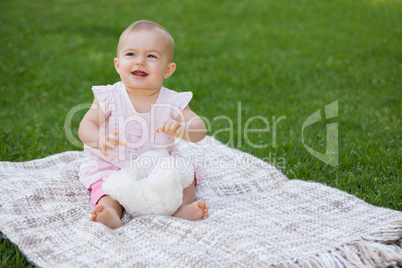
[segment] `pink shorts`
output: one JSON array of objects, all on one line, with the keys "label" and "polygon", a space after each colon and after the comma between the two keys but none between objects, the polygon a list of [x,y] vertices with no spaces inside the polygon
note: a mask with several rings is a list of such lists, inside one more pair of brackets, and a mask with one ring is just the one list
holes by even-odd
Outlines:
[{"label": "pink shorts", "polygon": [[[95,206],[99,201],[102,197],[106,195],[103,191],[102,187],[103,180],[101,179],[91,184],[89,188],[91,197],[92,204]],[[198,183],[198,179],[196,173],[194,173],[195,187],[197,187]]]},{"label": "pink shorts", "polygon": [[102,197],[106,195],[103,191],[102,187],[103,180],[101,179],[91,184],[89,189],[90,191],[92,203],[93,205],[97,205],[97,204]]}]

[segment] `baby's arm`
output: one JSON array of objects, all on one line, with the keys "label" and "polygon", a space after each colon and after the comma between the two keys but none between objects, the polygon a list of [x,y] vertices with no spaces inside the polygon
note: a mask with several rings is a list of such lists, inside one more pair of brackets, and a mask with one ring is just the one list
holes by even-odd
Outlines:
[{"label": "baby's arm", "polygon": [[80,138],[83,143],[90,147],[96,148],[100,150],[104,156],[108,156],[107,150],[113,148],[117,145],[125,145],[125,142],[119,140],[117,136],[119,132],[115,132],[108,135],[104,133],[99,132],[99,128],[103,125],[106,119],[105,115],[100,107],[97,99],[95,98],[91,107],[85,115],[81,121],[78,132]]},{"label": "baby's arm", "polygon": [[206,135],[207,131],[204,123],[198,115],[192,111],[188,105],[187,105],[175,120],[169,120],[163,123],[160,127],[156,129],[156,132],[162,132],[169,135],[184,139],[188,141],[195,142],[201,141]]}]

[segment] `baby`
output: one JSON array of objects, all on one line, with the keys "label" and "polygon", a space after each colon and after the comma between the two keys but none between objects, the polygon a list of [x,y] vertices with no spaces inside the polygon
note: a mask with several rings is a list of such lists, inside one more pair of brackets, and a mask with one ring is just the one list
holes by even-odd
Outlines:
[{"label": "baby", "polygon": [[[81,121],[78,132],[80,138],[84,145],[84,151],[91,160],[83,164],[80,168],[80,181],[90,190],[92,202],[95,206],[91,213],[91,220],[100,222],[111,228],[116,228],[122,226],[121,218],[124,208],[115,200],[104,193],[101,186],[104,178],[123,168],[130,160],[134,160],[143,152],[155,149],[162,149],[172,153],[174,142],[174,137],[184,139],[191,142],[198,142],[206,136],[206,128],[199,116],[191,110],[188,104],[193,96],[191,92],[176,92],[163,87],[163,81],[172,75],[176,69],[176,65],[173,61],[174,43],[172,36],[159,24],[149,21],[142,20],[132,24],[121,34],[117,49],[117,55],[114,61],[114,67],[122,80],[112,85],[92,87],[94,98],[93,104]],[[208,207],[205,202],[201,200],[195,201],[195,188],[197,184],[197,178],[195,173],[193,184],[183,190],[183,203],[172,216],[193,220],[207,219],[208,213]]]}]

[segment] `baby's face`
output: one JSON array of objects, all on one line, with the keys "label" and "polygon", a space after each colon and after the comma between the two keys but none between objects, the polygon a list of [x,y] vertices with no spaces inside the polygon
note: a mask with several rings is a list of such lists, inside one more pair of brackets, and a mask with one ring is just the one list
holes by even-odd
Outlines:
[{"label": "baby's face", "polygon": [[152,93],[162,88],[163,80],[169,77],[175,71],[175,64],[170,62],[169,43],[167,38],[162,31],[158,29],[153,30],[141,30],[132,32],[127,34],[120,44],[120,49],[117,56],[114,61],[115,67],[121,78],[121,79],[129,93],[142,94]]}]

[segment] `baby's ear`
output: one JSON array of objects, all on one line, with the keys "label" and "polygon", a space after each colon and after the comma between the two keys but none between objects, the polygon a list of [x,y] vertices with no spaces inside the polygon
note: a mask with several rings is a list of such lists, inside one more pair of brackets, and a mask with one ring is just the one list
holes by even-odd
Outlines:
[{"label": "baby's ear", "polygon": [[117,57],[115,58],[114,59],[114,65],[117,72],[118,74],[119,72],[119,62]]},{"label": "baby's ear", "polygon": [[166,79],[172,75],[176,69],[176,64],[173,62],[171,62],[168,66],[164,76],[165,80]]}]

